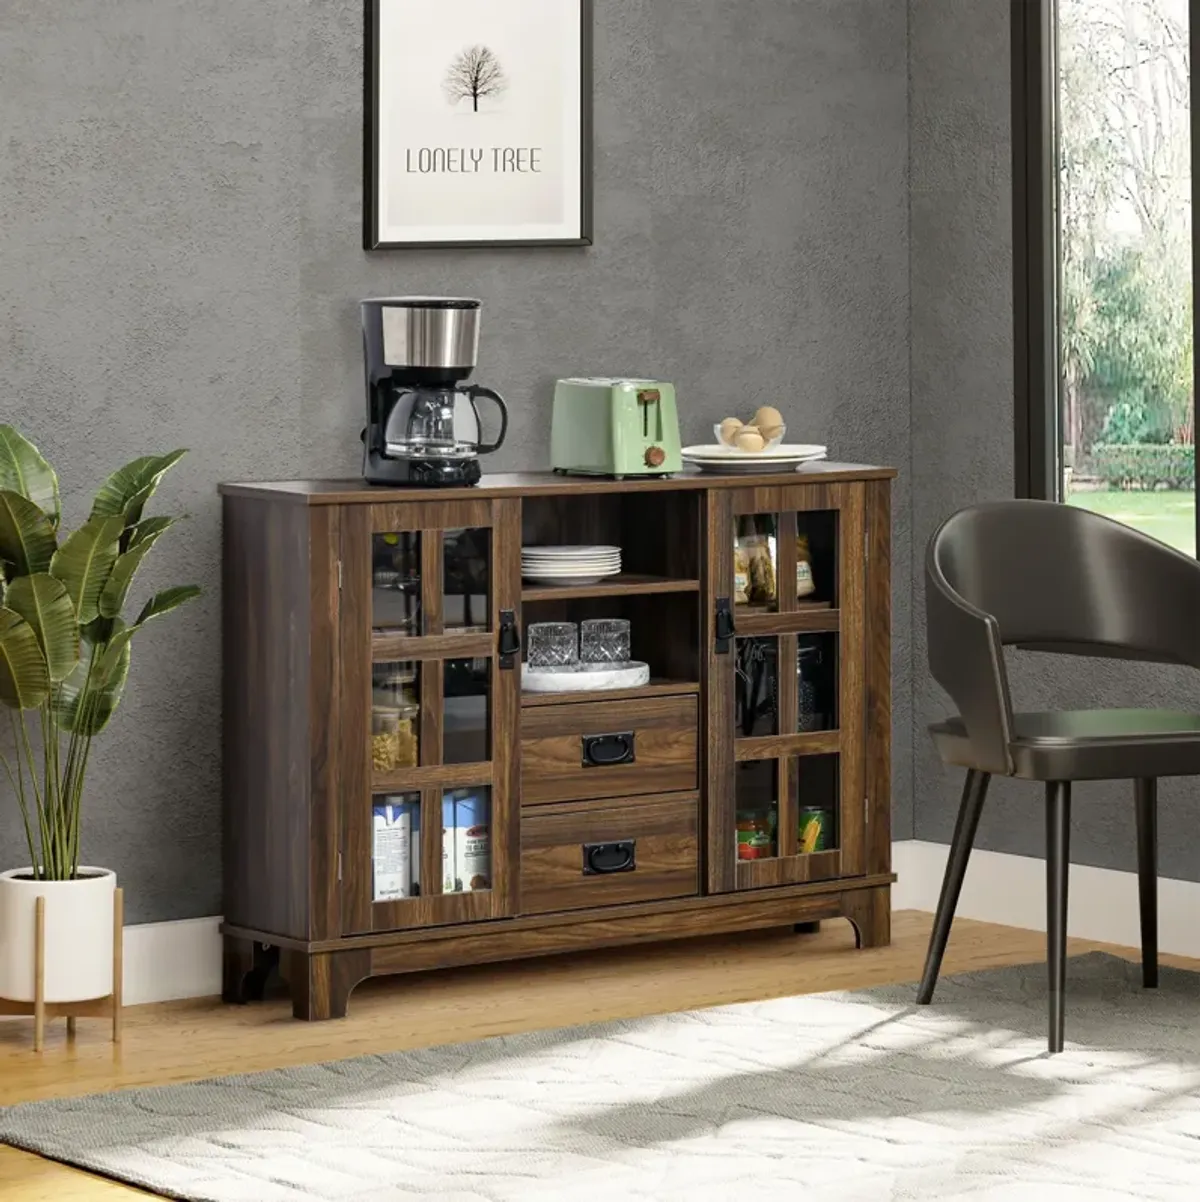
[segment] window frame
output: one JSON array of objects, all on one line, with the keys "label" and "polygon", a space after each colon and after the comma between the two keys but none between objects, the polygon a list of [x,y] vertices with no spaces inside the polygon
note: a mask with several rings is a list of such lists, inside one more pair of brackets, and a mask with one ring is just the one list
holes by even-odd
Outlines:
[{"label": "window frame", "polygon": [[[1014,433],[1014,490],[1017,497],[1063,501],[1063,479],[1058,388],[1058,301],[1060,294],[1060,264],[1057,201],[1058,186],[1056,0],[1011,0],[1012,102]],[[1193,214],[1200,213],[1200,84],[1190,89],[1191,171]],[[1192,275],[1196,302],[1193,306],[1193,345],[1200,352],[1200,231],[1193,224]],[[1189,63],[1200,63],[1200,0],[1189,0]],[[1200,354],[1193,354],[1193,405],[1200,401]],[[1200,505],[1197,509],[1197,545],[1200,549]]]}]

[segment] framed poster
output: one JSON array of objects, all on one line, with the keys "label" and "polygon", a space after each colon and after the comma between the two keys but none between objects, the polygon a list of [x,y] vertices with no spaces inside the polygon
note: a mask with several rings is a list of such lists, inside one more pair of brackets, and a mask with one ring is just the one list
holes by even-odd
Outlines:
[{"label": "framed poster", "polygon": [[585,246],[591,243],[592,0],[366,0],[364,244],[367,249],[517,245]]}]

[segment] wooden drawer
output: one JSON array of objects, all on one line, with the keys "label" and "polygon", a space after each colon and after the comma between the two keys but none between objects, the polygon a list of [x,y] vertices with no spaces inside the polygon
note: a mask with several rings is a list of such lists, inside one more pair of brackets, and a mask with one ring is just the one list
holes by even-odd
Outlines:
[{"label": "wooden drawer", "polygon": [[525,806],[577,800],[690,790],[698,788],[698,722],[697,697],[690,695],[534,707],[521,712],[521,801]]},{"label": "wooden drawer", "polygon": [[698,797],[693,795],[646,798],[604,807],[576,804],[549,810],[523,812],[521,825],[521,911],[530,914],[688,896],[699,893]]}]

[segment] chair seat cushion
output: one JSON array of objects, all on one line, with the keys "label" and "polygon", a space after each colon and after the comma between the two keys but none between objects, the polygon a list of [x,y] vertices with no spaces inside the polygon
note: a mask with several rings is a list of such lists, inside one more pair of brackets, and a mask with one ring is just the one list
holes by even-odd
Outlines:
[{"label": "chair seat cushion", "polygon": [[[1040,781],[1061,780],[1153,778],[1172,776],[1200,775],[1200,714],[1156,709],[1107,709],[1014,714],[1011,750],[1015,777]],[[966,767],[974,767],[971,745],[961,718],[955,717],[929,727],[943,761]]]}]

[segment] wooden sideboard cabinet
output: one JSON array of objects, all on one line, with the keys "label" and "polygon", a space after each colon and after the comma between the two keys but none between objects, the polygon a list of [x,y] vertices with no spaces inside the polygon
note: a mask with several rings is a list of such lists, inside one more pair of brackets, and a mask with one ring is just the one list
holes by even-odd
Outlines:
[{"label": "wooden sideboard cabinet", "polygon": [[[890,469],[824,463],[797,474],[614,481],[535,474],[486,477],[480,487],[442,492],[369,488],[356,480],[224,485],[224,995],[229,1002],[258,998],[274,966],[289,986],[298,1018],[342,1017],[352,988],[367,977],[636,942],[849,918],[861,947],[888,942],[890,920]],[[523,634],[533,622],[628,618],[634,659],[650,664],[651,683],[628,691],[522,694]],[[521,581],[523,544],[620,545],[623,574],[592,584],[545,586]]]}]

